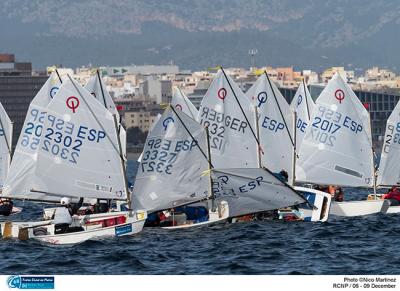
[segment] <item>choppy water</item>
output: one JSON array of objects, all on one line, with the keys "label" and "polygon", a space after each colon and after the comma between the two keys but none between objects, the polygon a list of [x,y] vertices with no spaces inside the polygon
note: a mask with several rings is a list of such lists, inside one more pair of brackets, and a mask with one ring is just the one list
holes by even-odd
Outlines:
[{"label": "choppy water", "polygon": [[[326,223],[279,222],[273,221],[243,223],[177,231],[170,231],[158,229],[146,229],[137,236],[86,242],[76,246],[46,246],[30,241],[8,241],[0,240],[0,252],[2,256],[0,267],[0,274],[395,274],[400,273],[400,255],[398,244],[400,229],[400,215],[383,215],[380,214],[357,218],[335,218]],[[26,202],[22,213],[13,217],[14,221],[41,216],[42,205]],[[347,197],[352,199],[363,198],[367,191],[346,189]],[[130,178],[134,176],[137,166],[131,162],[128,167]]]}]

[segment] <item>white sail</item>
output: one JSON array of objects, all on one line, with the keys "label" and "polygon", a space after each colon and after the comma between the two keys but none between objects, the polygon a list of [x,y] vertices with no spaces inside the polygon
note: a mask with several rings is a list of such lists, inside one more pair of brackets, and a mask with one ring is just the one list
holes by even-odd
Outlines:
[{"label": "white sail", "polygon": [[106,87],[102,78],[98,75],[100,74],[96,74],[90,77],[89,82],[85,85],[85,89],[93,96],[111,112],[111,113],[116,115],[117,120],[120,133],[120,138],[124,157],[126,157],[126,131],[120,123],[120,116],[118,111],[113,100]]},{"label": "white sail", "polygon": [[[148,134],[149,135],[157,123],[160,119],[162,115],[161,114],[157,114],[156,118],[151,126],[150,126]],[[143,150],[142,152],[138,158],[137,161],[138,162],[140,163],[143,156]]]},{"label": "white sail", "polygon": [[171,105],[176,109],[178,109],[182,111],[186,114],[193,119],[196,119],[198,115],[198,111],[196,108],[185,94],[177,87],[176,88],[175,86],[173,95],[171,101]]},{"label": "white sail", "polygon": [[260,212],[301,204],[306,202],[305,198],[299,194],[292,188],[275,177],[272,173],[265,169],[261,168],[249,168],[239,169],[212,169],[213,187],[213,192],[217,200],[224,200],[228,202],[229,206],[229,216],[233,217]]},{"label": "white sail", "polygon": [[302,142],[307,128],[310,123],[311,115],[315,104],[311,96],[307,87],[304,82],[301,82],[291,103],[290,107],[292,111],[296,112],[296,128],[295,126],[296,132],[295,136],[296,138],[296,148],[298,152]]},{"label": "white sail", "polygon": [[115,123],[115,117],[86,90],[75,81],[71,79],[64,82],[57,94],[46,108],[47,114],[44,121],[42,138],[39,147],[35,172],[36,179],[32,187],[35,191],[62,196],[113,199],[126,199],[127,196],[118,142],[118,133]]},{"label": "white sail", "polygon": [[373,159],[370,123],[370,117],[368,112],[349,86],[337,73],[329,82],[318,98],[311,119],[311,123],[307,130],[301,146],[296,169],[296,177],[298,181],[320,184],[330,184],[346,186],[373,186]]},{"label": "white sail", "polygon": [[258,148],[255,136],[254,108],[251,103],[232,79],[221,70],[219,70],[215,77],[202,101],[197,120],[203,125],[209,127],[211,154],[214,167],[221,167],[225,168],[238,167],[258,167],[257,152]]},{"label": "white sail", "polygon": [[31,193],[30,191],[33,180],[39,145],[43,130],[43,126],[46,115],[46,107],[49,103],[56,95],[61,85],[61,81],[54,71],[31,102],[21,132],[10,166],[9,172],[3,186],[2,196],[25,199],[55,201],[59,202],[59,197],[53,197],[40,193]]},{"label": "white sail", "polygon": [[274,83],[267,78],[266,74],[262,74],[249,90],[247,91],[246,95],[253,103],[253,105],[257,107],[259,116],[258,120],[259,136],[261,147],[261,164],[273,172],[279,172],[284,169],[289,175],[289,181],[292,181],[292,168],[294,151],[293,144],[293,114],[287,102]]},{"label": "white sail", "polygon": [[166,209],[196,201],[206,198],[209,194],[209,177],[203,176],[202,172],[208,169],[207,153],[206,132],[202,126],[185,114],[177,110],[173,111],[171,107],[168,107],[147,137],[142,159],[139,167],[134,186],[135,199],[137,199],[137,205],[141,205],[145,209],[150,212]]},{"label": "white sail", "polygon": [[91,77],[88,82],[85,86],[85,89],[101,103],[106,108],[113,114],[117,116],[117,121],[119,122],[120,121],[120,117],[117,109],[112,98],[107,90],[101,77],[97,74],[96,74],[92,76]]},{"label": "white sail", "polygon": [[377,179],[377,186],[391,186],[400,184],[400,102],[398,102],[396,106],[387,121],[386,129],[385,134],[385,138],[383,144],[379,168]]},{"label": "white sail", "polygon": [[7,176],[10,164],[11,158],[12,137],[13,131],[13,125],[10,119],[1,103],[0,104],[0,187],[3,187],[5,181]]}]

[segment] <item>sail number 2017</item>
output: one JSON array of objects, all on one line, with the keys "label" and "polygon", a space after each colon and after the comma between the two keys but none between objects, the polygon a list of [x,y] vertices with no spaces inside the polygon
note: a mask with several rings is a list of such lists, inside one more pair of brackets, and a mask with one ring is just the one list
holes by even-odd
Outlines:
[{"label": "sail number 2017", "polygon": [[318,142],[325,144],[329,146],[334,146],[335,140],[336,142],[337,133],[341,131],[342,129],[346,129],[355,134],[362,132],[363,126],[359,123],[355,121],[350,117],[321,105],[318,109],[318,115],[313,118],[311,132],[311,137]]}]

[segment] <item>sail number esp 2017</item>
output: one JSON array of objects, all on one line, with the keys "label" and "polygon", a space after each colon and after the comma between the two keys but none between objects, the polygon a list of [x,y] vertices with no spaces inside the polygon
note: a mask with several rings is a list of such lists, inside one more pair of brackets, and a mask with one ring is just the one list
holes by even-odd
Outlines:
[{"label": "sail number esp 2017", "polygon": [[350,117],[321,105],[318,108],[318,116],[315,116],[311,124],[311,138],[316,141],[327,145],[333,147],[335,144],[337,133],[345,129],[355,134],[360,134],[363,130],[363,126],[359,123],[355,121]]}]

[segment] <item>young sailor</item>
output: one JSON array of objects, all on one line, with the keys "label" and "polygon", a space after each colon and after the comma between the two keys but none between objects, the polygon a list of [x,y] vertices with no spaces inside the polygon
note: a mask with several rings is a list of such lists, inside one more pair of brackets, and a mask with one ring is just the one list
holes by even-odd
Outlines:
[{"label": "young sailor", "polygon": [[7,216],[9,216],[11,213],[13,208],[13,204],[12,200],[8,199],[0,199],[0,215]]},{"label": "young sailor", "polygon": [[387,199],[390,201],[390,205],[393,206],[399,206],[400,204],[400,190],[395,186],[391,188],[389,192],[383,195],[383,199]]},{"label": "young sailor", "polygon": [[62,207],[58,207],[55,212],[53,222],[55,226],[55,234],[59,234],[68,232],[68,229],[72,222],[72,216],[77,213],[77,212],[82,205],[83,203],[83,198],[80,198],[79,202],[76,204],[71,204],[70,199],[65,197],[63,197],[60,202],[61,202]]}]

